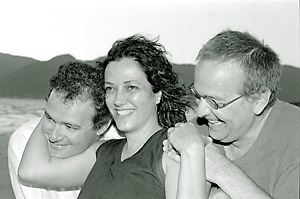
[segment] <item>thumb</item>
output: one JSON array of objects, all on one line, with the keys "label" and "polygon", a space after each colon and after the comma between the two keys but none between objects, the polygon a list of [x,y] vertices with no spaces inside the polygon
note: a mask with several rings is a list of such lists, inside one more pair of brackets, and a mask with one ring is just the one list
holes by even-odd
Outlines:
[{"label": "thumb", "polygon": [[203,136],[205,142],[205,146],[212,143],[212,141],[213,141],[211,137],[205,136]]}]

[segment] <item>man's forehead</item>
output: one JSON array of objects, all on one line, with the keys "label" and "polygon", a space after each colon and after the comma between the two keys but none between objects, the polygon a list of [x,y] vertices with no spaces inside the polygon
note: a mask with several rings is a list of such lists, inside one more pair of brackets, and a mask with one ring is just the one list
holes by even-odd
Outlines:
[{"label": "man's forehead", "polygon": [[87,115],[90,120],[92,120],[96,112],[95,108],[94,108],[92,103],[91,100],[83,100],[82,98],[70,99],[66,99],[65,97],[65,93],[58,92],[54,91],[52,91],[45,108],[45,110],[52,118],[52,115],[57,115],[58,113],[62,114],[62,110],[65,117],[75,118],[79,118],[83,119],[83,116],[87,117]]},{"label": "man's forehead", "polygon": [[218,79],[226,77],[228,78],[235,77],[243,78],[244,71],[240,64],[237,61],[233,60],[228,60],[224,61],[220,60],[206,60],[204,61],[198,62],[195,68],[195,79],[198,79],[199,76],[204,76],[209,75]]},{"label": "man's forehead", "polygon": [[87,102],[91,104],[92,106],[92,101],[89,97],[89,94],[85,92],[83,92],[77,95],[75,95],[71,97],[68,95],[70,94],[64,91],[60,91],[53,89],[51,93],[50,94],[48,101],[49,101],[50,98],[56,98],[56,100],[58,100],[67,105],[72,106],[79,103],[83,103]]},{"label": "man's forehead", "polygon": [[238,63],[230,61],[223,62],[217,61],[204,61],[198,63],[195,70],[194,82],[194,86],[197,91],[202,95],[219,96],[223,96],[239,93],[243,85],[243,71]]}]

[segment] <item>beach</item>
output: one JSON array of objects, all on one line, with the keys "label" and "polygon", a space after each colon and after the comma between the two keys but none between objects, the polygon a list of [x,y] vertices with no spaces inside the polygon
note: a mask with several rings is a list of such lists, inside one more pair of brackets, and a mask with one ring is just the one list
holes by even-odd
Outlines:
[{"label": "beach", "polygon": [[0,199],[15,199],[15,197],[11,185],[9,175],[8,166],[7,151],[8,143],[10,136],[14,130],[18,128],[25,123],[31,120],[41,117],[43,113],[43,109],[45,102],[43,99],[26,99],[4,98],[0,98]]},{"label": "beach", "polygon": [[11,132],[7,132],[5,133],[1,133],[0,136],[0,179],[0,198],[3,199],[15,199],[11,185],[8,171],[7,152],[8,141],[11,134]]}]

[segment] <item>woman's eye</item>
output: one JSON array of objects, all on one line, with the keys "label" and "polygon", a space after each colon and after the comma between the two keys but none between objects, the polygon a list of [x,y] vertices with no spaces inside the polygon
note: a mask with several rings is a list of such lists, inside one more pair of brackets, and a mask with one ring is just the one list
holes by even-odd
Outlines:
[{"label": "woman's eye", "polygon": [[133,91],[138,89],[138,87],[134,86],[128,86],[128,88],[126,88],[130,91]]},{"label": "woman's eye", "polygon": [[113,91],[113,88],[111,87],[106,87],[105,90],[106,92],[110,92]]}]

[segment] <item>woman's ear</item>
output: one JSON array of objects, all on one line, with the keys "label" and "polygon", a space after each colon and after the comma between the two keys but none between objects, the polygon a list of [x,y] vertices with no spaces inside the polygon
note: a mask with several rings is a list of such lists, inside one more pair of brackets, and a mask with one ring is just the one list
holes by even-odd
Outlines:
[{"label": "woman's ear", "polygon": [[159,92],[155,93],[156,99],[156,104],[159,104],[161,100],[162,94],[162,92],[161,91],[157,91]]},{"label": "woman's ear", "polygon": [[271,94],[271,92],[268,88],[266,91],[260,94],[255,94],[254,99],[255,97],[254,108],[254,112],[256,115],[260,115],[266,107],[268,105],[270,96]]},{"label": "woman's ear", "polygon": [[97,136],[100,137],[100,136],[105,134],[109,129],[112,124],[112,120],[111,119],[97,131]]}]

